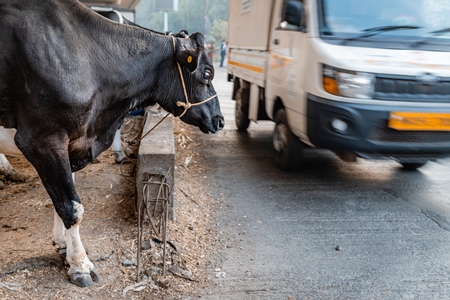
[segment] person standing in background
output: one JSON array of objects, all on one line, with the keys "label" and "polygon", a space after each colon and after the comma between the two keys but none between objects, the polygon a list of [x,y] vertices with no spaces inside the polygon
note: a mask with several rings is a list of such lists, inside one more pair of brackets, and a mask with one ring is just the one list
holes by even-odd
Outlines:
[{"label": "person standing in background", "polygon": [[213,62],[214,54],[214,43],[212,42],[207,46],[207,51],[209,59],[210,57],[211,62]]},{"label": "person standing in background", "polygon": [[227,49],[225,41],[223,39],[221,46],[220,56],[221,55],[220,67],[223,67],[224,60],[226,55],[226,47]]}]

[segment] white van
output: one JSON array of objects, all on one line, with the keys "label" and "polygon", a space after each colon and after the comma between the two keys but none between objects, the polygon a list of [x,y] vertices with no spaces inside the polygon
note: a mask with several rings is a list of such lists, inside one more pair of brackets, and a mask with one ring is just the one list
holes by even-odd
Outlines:
[{"label": "white van", "polygon": [[229,0],[228,77],[233,83],[233,98],[236,102],[236,123],[238,130],[246,130],[251,121],[270,119],[276,123],[273,135],[276,165],[282,169],[291,169],[301,160],[303,147],[308,146],[330,149],[345,160],[354,161],[357,156],[370,159],[389,158],[396,160],[406,168],[417,169],[428,161],[450,156],[450,0]]}]

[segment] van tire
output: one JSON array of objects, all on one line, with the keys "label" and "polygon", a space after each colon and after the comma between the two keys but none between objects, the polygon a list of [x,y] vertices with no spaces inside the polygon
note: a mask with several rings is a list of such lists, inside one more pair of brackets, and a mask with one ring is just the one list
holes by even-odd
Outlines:
[{"label": "van tire", "polygon": [[421,162],[419,163],[401,163],[402,167],[406,170],[415,170],[425,165],[428,162]]},{"label": "van tire", "polygon": [[250,122],[250,119],[248,118],[249,108],[249,99],[250,93],[249,89],[245,89],[241,87],[237,92],[235,97],[236,102],[235,107],[235,123],[238,131],[246,131],[249,126]]},{"label": "van tire", "polygon": [[301,160],[302,152],[302,144],[298,137],[293,134],[288,124],[287,119],[286,113],[284,109],[279,109],[276,113],[274,121],[275,121],[275,126],[273,134],[274,159],[276,167],[284,171],[291,171],[295,169],[299,164]]}]

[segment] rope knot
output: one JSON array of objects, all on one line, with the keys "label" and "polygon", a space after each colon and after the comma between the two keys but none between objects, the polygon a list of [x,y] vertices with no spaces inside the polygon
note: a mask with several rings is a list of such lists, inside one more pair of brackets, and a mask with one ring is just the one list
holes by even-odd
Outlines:
[{"label": "rope knot", "polygon": [[188,109],[192,106],[192,103],[188,102],[186,103],[179,101],[177,101],[176,104],[178,107],[183,107],[187,110]]}]

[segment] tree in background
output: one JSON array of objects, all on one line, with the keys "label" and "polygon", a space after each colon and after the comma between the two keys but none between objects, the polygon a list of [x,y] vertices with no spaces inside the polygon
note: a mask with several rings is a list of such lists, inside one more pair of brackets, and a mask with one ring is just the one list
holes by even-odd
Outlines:
[{"label": "tree in background", "polygon": [[[228,0],[179,0],[178,11],[174,11],[168,12],[168,27],[169,31],[178,32],[183,29],[187,30],[189,33],[202,32],[205,37],[205,43],[209,45],[212,43],[215,45],[214,60],[218,59],[221,41],[227,39],[228,19]],[[141,0],[136,9],[136,23],[144,27],[158,31],[164,32],[164,11],[153,11],[153,0]]]}]

